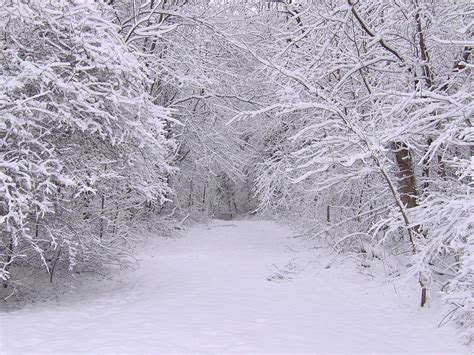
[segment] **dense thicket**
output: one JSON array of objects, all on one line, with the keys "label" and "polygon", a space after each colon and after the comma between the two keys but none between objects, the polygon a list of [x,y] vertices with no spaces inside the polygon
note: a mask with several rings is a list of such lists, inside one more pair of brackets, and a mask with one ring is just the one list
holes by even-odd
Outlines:
[{"label": "dense thicket", "polygon": [[258,210],[302,224],[311,238],[329,243],[334,251],[349,254],[365,266],[382,261],[390,276],[414,279],[420,285],[422,306],[439,292],[452,307],[448,315],[462,326],[465,341],[472,339],[474,304],[473,172],[472,82],[472,28],[474,8],[469,2],[408,0],[392,1],[339,1],[203,2],[181,0],[99,1],[11,1],[0,10],[2,53],[0,60],[1,157],[0,162],[1,225],[0,264],[4,284],[11,292],[24,274],[46,270],[52,280],[55,268],[76,270],[97,267],[109,262],[123,263],[134,222],[159,216],[192,217],[215,216],[229,218]]},{"label": "dense thicket", "polygon": [[0,72],[1,138],[0,181],[1,207],[0,274],[7,292],[14,291],[20,280],[45,269],[52,280],[55,269],[81,271],[89,269],[96,270],[105,263],[122,264],[128,249],[128,229],[147,204],[164,202],[170,192],[165,176],[171,172],[166,159],[173,142],[166,137],[165,127],[169,114],[167,110],[153,103],[146,90],[147,79],[141,63],[127,47],[116,25],[111,22],[110,10],[93,2],[44,1],[12,1],[0,8],[2,47]]},{"label": "dense thicket", "polygon": [[239,113],[236,118],[272,116],[272,140],[265,142],[267,154],[256,178],[256,190],[262,204],[279,213],[304,216],[312,223],[311,237],[328,241],[335,250],[352,254],[359,260],[380,259],[387,264],[390,274],[413,277],[422,286],[421,306],[425,304],[430,294],[441,292],[453,308],[451,315],[464,326],[466,339],[472,339],[473,289],[473,223],[474,207],[472,195],[473,178],[472,93],[472,4],[451,2],[399,1],[387,2],[328,1],[317,5],[274,5],[271,22],[266,18],[260,21],[270,35],[249,50],[273,85],[280,87],[273,100],[257,110]]}]

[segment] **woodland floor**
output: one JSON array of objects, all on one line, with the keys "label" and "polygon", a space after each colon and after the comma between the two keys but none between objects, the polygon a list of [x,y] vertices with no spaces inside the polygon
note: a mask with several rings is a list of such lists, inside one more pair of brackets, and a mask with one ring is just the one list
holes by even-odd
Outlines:
[{"label": "woodland floor", "polygon": [[0,353],[38,352],[55,353],[170,353],[196,352],[230,353],[427,353],[432,354],[469,353],[469,349],[459,344],[453,327],[449,324],[442,329],[437,327],[442,317],[438,301],[432,300],[430,308],[418,308],[418,291],[416,287],[387,284],[380,278],[361,272],[349,261],[326,268],[331,259],[323,249],[306,250],[299,238],[294,238],[291,230],[268,221],[215,221],[190,229],[182,238],[153,240],[140,254],[140,269],[125,271],[88,289],[78,288],[74,297],[33,305],[20,310],[0,313]]}]

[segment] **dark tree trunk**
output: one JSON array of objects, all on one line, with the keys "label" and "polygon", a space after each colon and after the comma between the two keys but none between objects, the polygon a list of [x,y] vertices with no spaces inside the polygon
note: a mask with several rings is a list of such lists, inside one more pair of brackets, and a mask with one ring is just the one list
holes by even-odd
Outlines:
[{"label": "dark tree trunk", "polygon": [[405,143],[401,142],[393,142],[393,149],[396,159],[398,169],[399,185],[399,191],[401,200],[405,207],[409,209],[417,206],[417,198],[418,194],[416,188],[416,184],[413,166],[411,156],[409,149]]}]

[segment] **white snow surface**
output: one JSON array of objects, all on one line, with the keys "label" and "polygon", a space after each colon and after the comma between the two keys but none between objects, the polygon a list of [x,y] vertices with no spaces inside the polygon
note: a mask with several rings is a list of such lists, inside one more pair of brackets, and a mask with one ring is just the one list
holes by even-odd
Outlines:
[{"label": "white snow surface", "polygon": [[[0,354],[23,353],[155,353],[391,353],[468,354],[470,349],[460,344],[451,325],[437,328],[442,316],[439,305],[419,309],[418,304],[419,290],[414,287],[395,286],[363,274],[349,262],[327,268],[329,252],[318,249],[306,250],[290,229],[269,221],[214,221],[208,224],[193,227],[180,239],[154,239],[140,254],[140,269],[118,273],[120,286],[110,281],[102,282],[96,290],[78,288],[74,297],[62,301],[42,303],[19,310],[0,314]],[[300,273],[282,273],[290,278],[268,280],[278,268],[282,269],[291,261],[296,270],[304,268]]]}]

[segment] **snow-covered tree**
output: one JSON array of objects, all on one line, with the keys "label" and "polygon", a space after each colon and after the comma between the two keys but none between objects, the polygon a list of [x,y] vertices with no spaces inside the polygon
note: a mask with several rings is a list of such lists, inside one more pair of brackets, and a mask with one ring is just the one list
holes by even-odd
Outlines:
[{"label": "snow-covered tree", "polygon": [[472,4],[451,2],[435,3],[419,1],[375,2],[327,1],[316,6],[299,2],[277,3],[261,11],[258,27],[266,30],[255,47],[248,39],[242,44],[261,65],[262,78],[273,78],[275,97],[263,107],[238,113],[234,120],[260,118],[270,127],[279,127],[265,149],[270,152],[258,166],[263,167],[256,179],[257,192],[262,203],[271,208],[284,206],[289,210],[312,213],[316,218],[314,236],[326,236],[335,249],[367,255],[369,250],[380,249],[411,259],[407,275],[411,275],[420,283],[422,290],[421,305],[425,304],[430,290],[435,290],[450,272],[452,279],[444,289],[449,294],[455,287],[463,296],[450,298],[458,307],[454,314],[472,329],[472,319],[468,316],[472,307],[472,275],[468,270],[471,261],[472,209],[472,171],[468,171],[472,163],[472,108],[471,71],[472,43],[469,39]]},{"label": "snow-covered tree", "polygon": [[81,269],[96,264],[121,262],[127,251],[126,226],[146,202],[163,203],[170,192],[165,177],[171,172],[166,160],[173,143],[166,138],[164,127],[169,120],[169,111],[153,103],[146,89],[148,84],[142,65],[131,52],[119,32],[119,27],[113,24],[110,9],[103,3],[91,1],[14,1],[6,3],[0,8],[2,48],[0,63],[1,152],[0,167],[1,211],[0,274],[6,286],[15,286],[15,272],[21,273],[22,268],[33,270],[44,267],[52,279],[55,268],[60,265]]}]

